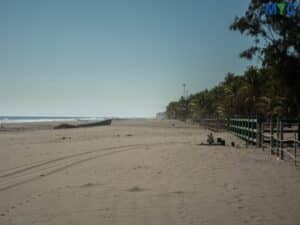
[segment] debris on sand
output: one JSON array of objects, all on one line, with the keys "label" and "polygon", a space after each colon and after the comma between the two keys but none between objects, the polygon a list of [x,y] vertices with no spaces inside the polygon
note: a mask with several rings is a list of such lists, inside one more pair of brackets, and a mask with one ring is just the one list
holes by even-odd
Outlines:
[{"label": "debris on sand", "polygon": [[92,187],[99,186],[99,184],[95,183],[88,182],[88,183],[81,185],[81,187],[86,188]]},{"label": "debris on sand", "polygon": [[222,138],[218,137],[217,140],[217,144],[224,146],[225,146],[225,140]]},{"label": "debris on sand", "polygon": [[138,167],[134,167],[133,170],[141,169],[143,167],[141,166],[136,166]]},{"label": "debris on sand", "polygon": [[176,194],[184,194],[184,192],[182,191],[176,191],[172,193]]},{"label": "debris on sand", "polygon": [[138,186],[135,186],[127,190],[130,192],[140,192],[144,190],[145,189],[143,189]]},{"label": "debris on sand", "polygon": [[64,136],[61,138],[62,140],[71,139],[71,137],[66,137]]},{"label": "debris on sand", "polygon": [[84,184],[83,187],[90,187],[96,185],[92,183],[86,183],[88,184]]}]

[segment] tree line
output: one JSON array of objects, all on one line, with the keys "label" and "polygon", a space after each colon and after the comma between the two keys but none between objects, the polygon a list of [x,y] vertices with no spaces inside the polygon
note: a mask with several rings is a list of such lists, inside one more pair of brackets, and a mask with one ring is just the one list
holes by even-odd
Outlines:
[{"label": "tree line", "polygon": [[260,68],[252,66],[247,69],[244,74],[238,75],[231,73],[226,74],[225,79],[212,89],[207,89],[191,95],[187,97],[182,97],[177,101],[169,103],[166,109],[167,118],[184,120],[191,119],[195,121],[205,118],[225,118],[237,116],[259,116],[264,118],[277,116],[292,117],[300,117],[300,13],[298,1],[292,1],[296,7],[296,14],[292,16],[280,15],[266,15],[263,1],[251,0],[247,10],[242,17],[236,17],[230,27],[231,30],[238,31],[243,35],[250,36],[253,40],[253,45],[241,53],[240,57],[250,60],[256,57],[262,62]]}]

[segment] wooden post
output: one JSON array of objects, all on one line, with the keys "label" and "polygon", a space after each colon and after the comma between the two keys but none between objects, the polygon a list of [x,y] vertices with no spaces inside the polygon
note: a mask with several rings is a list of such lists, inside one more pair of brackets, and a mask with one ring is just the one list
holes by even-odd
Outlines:
[{"label": "wooden post", "polygon": [[253,137],[253,129],[252,131],[253,127],[253,121],[254,120],[250,119],[248,124],[249,134],[250,135],[248,135],[250,140],[252,141]]},{"label": "wooden post", "polygon": [[262,126],[261,124],[261,144],[263,148],[263,152],[264,150],[264,131],[265,123],[263,122],[261,122]]},{"label": "wooden post", "polygon": [[300,121],[298,121],[298,141],[300,141]]},{"label": "wooden post", "polygon": [[224,122],[226,122],[226,129],[230,131],[232,131],[230,120],[231,119],[226,118]]},{"label": "wooden post", "polygon": [[237,135],[238,131],[237,125],[238,127],[238,123],[235,119],[234,121],[235,128],[234,131],[235,135]]},{"label": "wooden post", "polygon": [[284,126],[283,128],[284,124],[282,120],[280,122],[280,159],[283,160],[284,160],[284,156],[283,145],[284,133],[283,135]]},{"label": "wooden post", "polygon": [[261,120],[260,122],[257,118],[256,120],[256,145],[257,147],[261,147],[262,131]]},{"label": "wooden post", "polygon": [[230,118],[228,119],[227,120],[227,125],[230,130],[231,128],[231,132],[233,128],[231,126],[233,125]]},{"label": "wooden post", "polygon": [[243,124],[243,133],[246,145],[246,148],[248,148],[248,142],[249,144],[248,137],[248,129],[247,131],[248,126],[248,122],[249,118],[245,118]]},{"label": "wooden post", "polygon": [[295,132],[294,137],[294,165],[297,166],[297,158],[296,160],[297,154],[297,147],[298,143],[297,142],[297,137]]},{"label": "wooden post", "polygon": [[270,125],[270,139],[271,151],[271,155],[275,154],[274,153],[273,144],[274,139],[273,141],[273,138],[274,131],[273,126],[273,120],[271,116]]},{"label": "wooden post", "polygon": [[278,158],[279,156],[279,144],[280,146],[279,138],[280,140],[279,131],[279,118],[277,118],[276,127],[276,138],[277,136],[276,145],[276,154]]}]

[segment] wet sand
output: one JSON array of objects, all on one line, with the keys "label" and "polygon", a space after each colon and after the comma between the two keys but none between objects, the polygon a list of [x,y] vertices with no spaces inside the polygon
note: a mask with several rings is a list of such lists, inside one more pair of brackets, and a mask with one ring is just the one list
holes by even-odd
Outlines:
[{"label": "wet sand", "polygon": [[[61,130],[52,130],[53,123],[12,125],[0,131],[0,224],[75,225],[91,225],[95,224],[112,225],[147,225],[223,224],[266,224],[271,225],[300,224],[300,170],[290,162],[278,160],[267,152],[252,147],[246,148],[242,142],[228,133],[218,133],[214,136],[225,138],[227,146],[200,146],[210,131],[176,121],[164,121],[145,119],[134,120],[114,120],[112,126]],[[235,148],[227,144],[233,141],[237,144]]]}]

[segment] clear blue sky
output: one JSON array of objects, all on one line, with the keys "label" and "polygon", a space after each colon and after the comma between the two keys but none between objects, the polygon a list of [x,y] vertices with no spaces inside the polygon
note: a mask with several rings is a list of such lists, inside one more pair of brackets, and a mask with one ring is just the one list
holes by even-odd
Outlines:
[{"label": "clear blue sky", "polygon": [[195,0],[109,0],[103,1],[77,0],[35,0],[0,0],[0,115],[87,115],[110,116],[154,116],[156,112],[163,111],[168,102],[178,99],[182,93],[182,83],[186,83],[190,94],[211,87],[221,82],[227,72],[242,73],[249,63],[238,57],[239,52],[251,44],[250,40],[236,32],[231,32],[228,28],[235,15],[242,15],[248,6],[249,0],[231,0],[225,1],[209,0],[205,1]]}]

